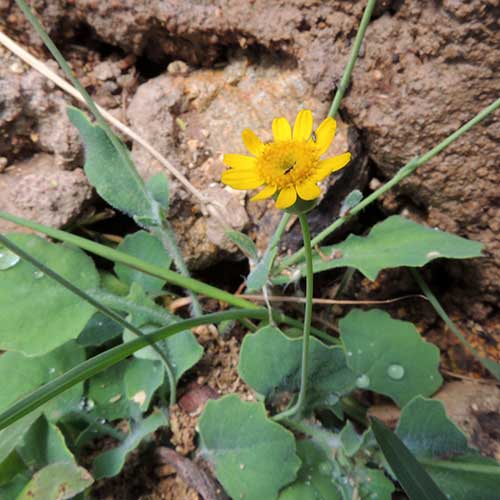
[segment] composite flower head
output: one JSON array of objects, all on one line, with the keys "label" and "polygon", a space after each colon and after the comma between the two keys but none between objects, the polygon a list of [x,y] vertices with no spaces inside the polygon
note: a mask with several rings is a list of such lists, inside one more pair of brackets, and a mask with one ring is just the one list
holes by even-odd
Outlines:
[{"label": "composite flower head", "polygon": [[263,188],[260,192],[251,198],[252,201],[263,200],[276,195],[276,207],[282,209],[290,208],[300,199],[307,201],[317,199],[321,192],[317,184],[333,172],[342,169],[350,160],[351,154],[347,152],[331,158],[321,159],[328,149],[334,137],[336,129],[336,121],[330,117],[324,120],[313,133],[313,118],[311,110],[301,110],[297,116],[293,129],[284,117],[273,119],[272,128],[274,140],[269,143],[263,143],[251,129],[245,129],[242,134],[243,141],[247,149],[253,156],[230,154],[224,155],[224,163],[230,168],[222,174],[222,182],[235,189],[244,190]]}]

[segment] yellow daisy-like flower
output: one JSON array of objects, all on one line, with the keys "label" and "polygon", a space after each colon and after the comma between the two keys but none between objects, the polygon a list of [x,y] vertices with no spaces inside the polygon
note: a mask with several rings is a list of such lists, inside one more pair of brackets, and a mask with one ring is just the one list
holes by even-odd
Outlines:
[{"label": "yellow daisy-like flower", "polygon": [[272,127],[274,142],[263,143],[251,129],[245,129],[242,134],[243,141],[247,149],[253,156],[234,154],[224,154],[224,163],[230,168],[222,174],[222,182],[235,189],[246,190],[264,187],[259,193],[251,198],[252,201],[267,199],[277,194],[276,207],[284,210],[295,204],[298,199],[307,201],[317,199],[321,192],[317,184],[333,172],[342,169],[350,160],[351,154],[347,152],[338,156],[321,160],[321,156],[327,151],[334,137],[336,129],[336,121],[330,117],[324,120],[313,134],[313,118],[311,110],[303,110],[298,113],[293,129],[285,118],[281,117],[273,120]]}]

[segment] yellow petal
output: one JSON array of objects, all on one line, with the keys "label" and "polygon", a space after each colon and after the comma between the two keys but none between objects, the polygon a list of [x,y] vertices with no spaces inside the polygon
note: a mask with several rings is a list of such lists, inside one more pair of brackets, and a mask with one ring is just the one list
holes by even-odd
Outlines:
[{"label": "yellow petal", "polygon": [[311,137],[313,129],[313,118],[311,110],[301,110],[298,114],[294,124],[293,133],[293,141],[307,141]]},{"label": "yellow petal", "polygon": [[252,154],[256,156],[260,155],[263,149],[264,145],[258,137],[252,130],[248,129],[244,129],[242,133],[242,138],[245,145],[248,151]]},{"label": "yellow petal", "polygon": [[276,208],[280,209],[284,209],[288,208],[294,204],[297,198],[297,194],[294,186],[287,186],[281,190],[278,196],[276,203]]},{"label": "yellow petal", "polygon": [[250,201],[256,201],[263,200],[269,198],[274,195],[277,189],[277,187],[272,185],[268,185],[261,191],[250,199]]},{"label": "yellow petal", "polygon": [[273,135],[275,142],[282,141],[290,141],[292,138],[292,134],[291,127],[287,119],[283,117],[273,119],[272,127]]},{"label": "yellow petal", "polygon": [[223,183],[228,185],[236,189],[244,190],[249,189],[254,189],[260,187],[264,182],[255,172],[250,170],[233,169],[227,171],[223,173],[221,179]]},{"label": "yellow petal", "polygon": [[244,168],[251,168],[255,166],[256,159],[252,157],[244,155],[236,154],[225,154],[223,160],[224,164],[235,169]]},{"label": "yellow petal", "polygon": [[319,166],[318,168],[312,177],[316,182],[320,181],[332,173],[339,170],[348,164],[351,158],[351,153],[344,153],[344,154],[334,157],[319,161]]},{"label": "yellow petal", "polygon": [[316,131],[316,145],[318,149],[319,154],[322,155],[327,151],[335,135],[336,129],[336,122],[333,118],[329,117],[320,124],[320,125]]},{"label": "yellow petal", "polygon": [[320,188],[312,181],[309,180],[295,186],[299,197],[304,200],[313,200],[319,197],[321,193]]}]

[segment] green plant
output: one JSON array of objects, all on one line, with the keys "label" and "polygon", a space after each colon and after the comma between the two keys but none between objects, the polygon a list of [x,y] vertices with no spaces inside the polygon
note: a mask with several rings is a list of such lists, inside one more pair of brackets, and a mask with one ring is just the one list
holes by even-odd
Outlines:
[{"label": "green plant", "polygon": [[[239,321],[257,332],[244,336],[238,367],[240,377],[255,393],[259,403],[243,402],[234,394],[208,403],[199,421],[201,454],[214,465],[217,477],[232,499],[310,499],[391,498],[397,480],[410,498],[496,498],[500,467],[468,446],[465,436],[446,416],[440,403],[428,399],[441,385],[438,348],[424,341],[412,323],[397,320],[380,310],[352,310],[339,322],[340,340],[311,325],[314,274],[340,267],[359,271],[372,281],[383,268],[408,267],[438,313],[465,345],[470,347],[416,270],[436,258],[480,258],[482,244],[429,228],[395,215],[376,225],[366,237],[350,235],[344,242],[312,251],[331,233],[498,108],[499,99],[434,148],[402,168],[395,177],[364,200],[357,191],[346,199],[338,219],[311,241],[306,211],[298,207],[305,248],[290,256],[279,259],[277,246],[291,216],[286,212],[261,259],[251,238],[231,230],[226,234],[249,257],[252,269],[247,279],[247,290],[267,290],[268,285],[286,285],[304,276],[307,282],[305,316],[300,321],[271,308],[254,307],[253,303],[190,277],[168,221],[169,179],[159,175],[145,183],[137,173],[125,146],[113,132],[23,0],[16,0],[95,115],[95,124],[74,107],[67,112],[86,145],[85,173],[102,198],[115,208],[131,216],[142,229],[126,237],[116,249],[1,212],[0,217],[65,243],[52,243],[33,235],[0,234],[0,349],[0,379],[13,381],[0,387],[0,498],[71,498],[89,487],[93,480],[118,475],[128,454],[169,422],[169,407],[176,402],[176,386],[183,374],[197,364],[204,352],[190,329],[200,325]],[[403,410],[396,433],[366,419],[365,411],[350,394],[359,388],[388,396]],[[341,83],[330,110],[330,126],[348,84],[375,2],[369,0]],[[172,284],[190,294],[193,318],[183,319],[158,305],[158,296],[175,293]],[[117,445],[95,456],[90,473],[78,465],[76,458],[89,440],[108,435]],[[204,314],[200,294],[233,305],[234,309]],[[84,250],[115,262],[113,272],[99,270]],[[482,364],[500,380],[500,366],[472,351]],[[303,192],[308,201],[317,191],[309,185]],[[126,421],[126,431],[117,429],[115,422]],[[359,434],[350,419],[365,429]],[[289,209],[290,193],[281,205]]]}]

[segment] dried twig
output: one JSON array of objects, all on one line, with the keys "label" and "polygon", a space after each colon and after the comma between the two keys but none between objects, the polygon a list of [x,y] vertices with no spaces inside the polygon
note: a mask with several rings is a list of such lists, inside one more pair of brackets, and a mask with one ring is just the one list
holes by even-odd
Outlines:
[{"label": "dried twig", "polygon": [[175,469],[177,473],[190,487],[194,489],[202,496],[204,500],[229,500],[229,498],[217,482],[202,469],[192,461],[184,457],[172,449],[160,446],[157,450],[157,455],[161,463],[170,465]]},{"label": "dried twig", "polygon": [[[198,199],[201,204],[203,211],[213,216],[227,229],[228,225],[224,218],[212,201],[207,200],[203,193],[193,186],[187,178],[166,158],[151,145],[147,141],[100,106],[96,105],[97,109],[108,122],[121,132],[142,146],[174,176],[184,187],[189,192]],[[75,88],[49,68],[41,61],[32,55],[4,33],[0,30],[0,43],[26,63],[50,80],[65,92],[81,102],[85,104],[84,100],[76,88]]]},{"label": "dried twig", "polygon": [[[412,294],[390,299],[376,300],[343,300],[335,299],[313,298],[313,303],[317,304],[332,305],[345,305],[380,304],[388,304],[411,298],[418,298],[426,300],[428,299],[423,295],[417,294]],[[275,295],[267,297],[270,302],[305,303],[305,297],[285,296],[277,296]],[[265,302],[266,298],[262,295],[236,294],[236,296],[240,296],[250,300],[261,302]]]}]

